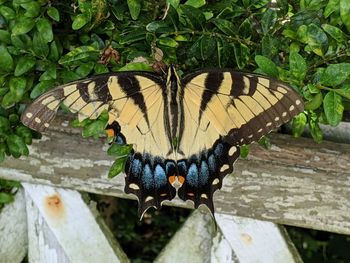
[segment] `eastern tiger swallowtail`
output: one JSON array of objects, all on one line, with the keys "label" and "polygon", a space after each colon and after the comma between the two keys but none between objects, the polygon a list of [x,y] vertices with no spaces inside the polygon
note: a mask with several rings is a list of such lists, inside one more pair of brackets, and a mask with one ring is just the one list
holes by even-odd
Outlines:
[{"label": "eastern tiger swallowtail", "polygon": [[[125,192],[135,194],[139,201],[139,213],[143,214],[149,207],[159,208],[164,200],[172,200],[177,194],[181,200],[192,200],[196,208],[203,203],[214,213],[213,193],[222,186],[223,177],[233,171],[233,164],[239,156],[241,145],[256,141],[303,110],[303,102],[297,93],[282,82],[261,75],[218,69],[197,71],[180,79],[172,65],[165,76],[147,72],[122,72],[100,75],[60,86],[40,96],[26,109],[21,118],[22,122],[29,127],[40,132],[48,128],[61,103],[77,114],[80,121],[87,118],[95,119],[106,109],[109,114],[109,124],[117,123],[117,135],[119,142],[133,144],[133,150],[126,163],[125,169],[126,177]],[[176,192],[175,183],[179,186]]]}]

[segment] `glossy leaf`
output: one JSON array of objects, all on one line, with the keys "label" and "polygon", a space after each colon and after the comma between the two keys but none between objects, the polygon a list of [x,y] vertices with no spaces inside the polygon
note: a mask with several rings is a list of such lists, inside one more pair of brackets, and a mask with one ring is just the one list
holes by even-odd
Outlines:
[{"label": "glossy leaf", "polygon": [[5,46],[1,45],[0,46],[0,72],[8,72],[12,70],[14,66],[14,63],[12,57],[8,51],[8,50]]},{"label": "glossy leaf", "polygon": [[320,81],[322,85],[329,86],[334,86],[338,85],[342,83],[347,79],[350,74],[350,63],[340,63],[338,64],[332,64],[328,66],[321,77]]},{"label": "glossy leaf", "polygon": [[14,10],[11,8],[7,6],[3,5],[4,6],[0,6],[0,14],[8,21],[14,19],[15,19],[16,15]]},{"label": "glossy leaf", "polygon": [[256,55],[258,56],[255,56],[255,61],[261,70],[268,75],[277,78],[278,76],[278,71],[277,67],[274,62],[270,60],[270,59],[260,55]]},{"label": "glossy leaf", "polygon": [[340,11],[339,10],[339,4],[340,0],[329,0],[326,7],[325,6],[324,14],[325,18],[328,18],[332,13]]},{"label": "glossy leaf", "polygon": [[340,8],[340,16],[342,21],[345,25],[346,26],[349,33],[350,33],[350,5],[349,0],[339,0]]},{"label": "glossy leaf", "polygon": [[269,33],[270,28],[272,28],[277,19],[277,14],[275,10],[271,9],[267,9],[264,13],[261,20],[261,24],[263,33],[266,34],[268,31]]},{"label": "glossy leaf", "polygon": [[225,34],[230,36],[234,36],[235,35],[234,26],[230,21],[222,19],[216,18],[217,19],[212,19],[212,21],[218,28],[220,30]]},{"label": "glossy leaf", "polygon": [[84,127],[82,134],[83,137],[92,137],[97,138],[104,134],[105,132],[105,128],[106,124],[105,122],[100,120],[97,120]]},{"label": "glossy leaf", "polygon": [[28,156],[29,152],[29,151],[26,145],[21,137],[15,134],[11,134],[7,137],[6,142],[10,153],[13,157],[18,158],[22,155]]},{"label": "glossy leaf", "polygon": [[307,67],[305,59],[299,54],[295,52],[291,52],[290,54],[289,61],[290,71],[292,75],[292,76],[301,81],[303,81],[307,72]]},{"label": "glossy leaf", "polygon": [[49,47],[47,43],[41,34],[37,32],[35,32],[33,38],[33,50],[36,55],[42,58],[46,57],[49,53]]},{"label": "glossy leaf", "polygon": [[201,56],[203,60],[209,59],[213,55],[216,50],[216,43],[215,38],[214,38],[210,36],[203,36],[201,40],[200,45]]},{"label": "glossy leaf", "polygon": [[185,5],[189,5],[194,7],[197,8],[204,6],[206,4],[206,0],[187,0],[185,3]]},{"label": "glossy leaf", "polygon": [[177,48],[178,44],[174,39],[167,37],[163,38],[160,38],[159,40],[159,44],[162,45],[175,48],[176,46]]},{"label": "glossy leaf", "polygon": [[41,19],[37,20],[36,25],[38,31],[42,38],[45,42],[51,42],[53,39],[53,35],[51,23],[45,18],[39,18]]},{"label": "glossy leaf", "polygon": [[36,60],[33,56],[27,55],[29,56],[26,56],[20,57],[16,65],[15,72],[14,71],[14,76],[20,76],[29,71],[35,66]]},{"label": "glossy leaf", "polygon": [[349,101],[350,99],[350,84],[346,85],[343,85],[342,88],[338,89],[334,89],[334,93],[335,92],[340,95],[348,99]]},{"label": "glossy leaf", "polygon": [[30,145],[32,142],[32,135],[31,130],[27,127],[23,125],[21,125],[16,128],[16,134],[22,138],[25,144]]},{"label": "glossy leaf", "polygon": [[292,125],[292,131],[293,137],[300,137],[304,131],[305,128],[307,123],[307,116],[303,113],[301,113],[299,114],[293,118]]},{"label": "glossy leaf", "polygon": [[320,92],[313,96],[314,97],[310,100],[312,101],[307,101],[304,106],[305,110],[315,110],[319,108],[322,105],[323,101],[323,96],[321,92]]},{"label": "glossy leaf", "polygon": [[125,165],[128,157],[122,157],[115,160],[110,169],[108,174],[108,178],[112,178],[125,171]]},{"label": "glossy leaf", "polygon": [[133,20],[134,20],[138,19],[141,9],[141,0],[127,0],[128,7],[130,12],[130,14]]},{"label": "glossy leaf", "polygon": [[51,7],[48,8],[47,13],[51,18],[57,22],[61,21],[60,20],[60,15],[57,9],[56,8],[51,6]]},{"label": "glossy leaf", "polygon": [[342,119],[343,115],[344,107],[342,103],[342,99],[341,96],[336,93],[332,91],[329,91],[324,98],[323,102],[324,110],[328,123],[332,126],[337,126],[340,122]]},{"label": "glossy leaf", "polygon": [[344,34],[340,28],[327,24],[323,24],[322,26],[323,30],[327,33],[334,39],[338,42],[342,42],[346,39]]},{"label": "glossy leaf", "polygon": [[311,49],[314,53],[320,56],[324,55],[328,47],[328,40],[327,36],[321,28],[317,25],[313,23],[307,26],[307,42]]},{"label": "glossy leaf", "polygon": [[30,98],[33,99],[37,98],[39,96],[50,89],[51,88],[55,86],[55,80],[44,80],[35,85],[30,94]]},{"label": "glossy leaf", "polygon": [[85,14],[80,14],[76,16],[73,21],[72,25],[72,29],[74,30],[78,30],[80,29],[88,23],[90,22],[90,18]]},{"label": "glossy leaf", "polygon": [[10,127],[10,123],[8,119],[2,116],[0,116],[0,132],[5,133],[9,131],[11,126]]},{"label": "glossy leaf", "polygon": [[62,57],[61,58],[59,61],[60,64],[66,64],[74,62],[90,57],[91,54],[99,54],[99,50],[92,46],[81,46],[79,47],[74,49]]},{"label": "glossy leaf", "polygon": [[40,14],[40,7],[41,9],[40,2],[38,1],[29,1],[31,2],[21,4],[21,8],[22,6],[26,11],[24,15],[27,17],[35,18],[36,17]]},{"label": "glossy leaf", "polygon": [[35,25],[35,20],[31,18],[21,17],[19,17],[16,21],[14,26],[12,29],[12,33],[13,35],[17,35],[24,34],[32,30],[32,29]]},{"label": "glossy leaf", "polygon": [[125,156],[130,154],[133,148],[133,146],[132,144],[128,144],[122,145],[114,143],[107,151],[108,155],[113,156],[120,157]]}]

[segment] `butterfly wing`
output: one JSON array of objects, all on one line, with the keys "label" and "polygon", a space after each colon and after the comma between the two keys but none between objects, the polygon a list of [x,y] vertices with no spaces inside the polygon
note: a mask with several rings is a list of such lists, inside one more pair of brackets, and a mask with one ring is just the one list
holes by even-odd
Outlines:
[{"label": "butterfly wing", "polygon": [[158,75],[145,72],[121,72],[110,74],[101,75],[60,86],[44,94],[37,99],[26,109],[21,118],[22,122],[29,127],[40,132],[46,129],[54,118],[61,103],[65,105],[72,112],[77,113],[80,121],[87,118],[95,119],[106,109],[109,113],[109,124],[118,123],[118,132],[117,137],[122,138],[122,142],[133,145],[133,152],[126,164],[126,179],[125,192],[135,194],[139,200],[139,211],[141,215],[150,206],[160,207],[162,201],[174,199],[176,190],[168,183],[168,174],[174,173],[170,159],[175,159],[169,154],[171,147],[170,143],[165,135],[168,129],[163,120],[164,116],[164,105],[163,96],[164,82]]},{"label": "butterfly wing", "polygon": [[[182,83],[183,87],[183,105],[184,119],[183,132],[179,139],[178,151],[182,159],[178,162],[180,174],[185,178],[183,185],[179,190],[180,199],[194,201],[196,207],[205,203],[213,212],[212,196],[215,190],[221,188],[223,176],[233,171],[232,165],[239,156],[239,147],[244,144],[248,144],[259,139],[264,135],[275,129],[303,110],[303,104],[301,99],[295,91],[283,83],[265,76],[225,70],[214,70],[210,71],[201,71],[185,76]],[[184,165],[186,159],[190,160]]]}]

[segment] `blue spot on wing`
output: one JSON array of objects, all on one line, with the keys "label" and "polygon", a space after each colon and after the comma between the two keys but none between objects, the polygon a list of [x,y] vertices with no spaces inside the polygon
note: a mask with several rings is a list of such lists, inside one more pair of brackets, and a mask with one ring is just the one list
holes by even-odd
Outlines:
[{"label": "blue spot on wing", "polygon": [[215,156],[212,154],[211,154],[208,159],[209,170],[210,168],[211,173],[215,173],[216,171],[217,166]]},{"label": "blue spot on wing", "polygon": [[156,188],[160,188],[165,185],[167,184],[167,178],[164,169],[159,165],[157,165],[154,172],[154,179]]},{"label": "blue spot on wing", "polygon": [[140,160],[138,159],[133,159],[131,166],[131,174],[137,177],[141,174],[142,168],[142,164]]},{"label": "blue spot on wing", "polygon": [[223,152],[223,148],[224,148],[222,144],[221,143],[217,144],[217,145],[214,151],[214,154],[218,157],[222,156]]},{"label": "blue spot on wing", "polygon": [[203,160],[202,160],[200,169],[199,184],[202,186],[206,184],[207,184],[207,183],[209,179],[209,168],[207,163]]},{"label": "blue spot on wing", "polygon": [[187,182],[190,186],[196,187],[198,184],[198,169],[195,163],[192,163],[189,168],[188,171],[186,178]]},{"label": "blue spot on wing", "polygon": [[154,183],[154,181],[153,174],[149,165],[150,164],[146,164],[144,167],[143,171],[142,182],[145,188],[148,189],[152,188]]}]

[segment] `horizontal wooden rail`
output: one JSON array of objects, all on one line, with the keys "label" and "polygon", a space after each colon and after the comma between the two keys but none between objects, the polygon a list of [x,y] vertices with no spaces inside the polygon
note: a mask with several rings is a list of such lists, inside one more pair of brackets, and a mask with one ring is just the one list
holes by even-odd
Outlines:
[{"label": "horizontal wooden rail", "polygon": [[[295,139],[285,135],[272,134],[271,138],[272,148],[267,150],[255,144],[251,148],[251,153],[248,159],[241,159],[237,161],[234,175],[230,175],[225,178],[222,190],[215,193],[214,198],[216,211],[220,213],[242,216],[271,221],[278,223],[348,234],[350,234],[350,145],[324,141],[322,144],[316,144],[310,139],[303,138]],[[124,176],[120,175],[112,179],[107,179],[107,172],[114,159],[107,156],[105,151],[107,147],[102,140],[88,139],[81,138],[79,131],[61,126],[56,126],[56,130],[51,130],[43,136],[42,140],[34,142],[30,149],[31,153],[29,157],[17,159],[9,158],[1,164],[0,177],[13,180],[71,188],[78,190],[127,198],[135,198],[124,193]],[[192,203],[184,203],[179,200],[174,200],[173,205],[184,207],[192,207]]]}]

